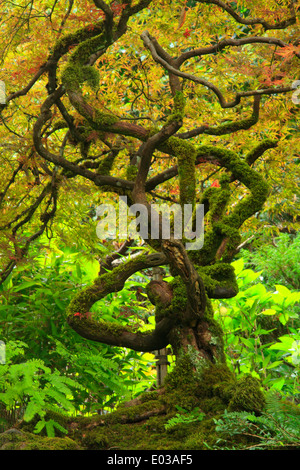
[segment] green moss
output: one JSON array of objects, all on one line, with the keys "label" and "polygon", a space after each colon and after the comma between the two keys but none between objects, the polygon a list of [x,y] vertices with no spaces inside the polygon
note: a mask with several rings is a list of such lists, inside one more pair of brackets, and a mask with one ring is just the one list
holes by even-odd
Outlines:
[{"label": "green moss", "polygon": [[[250,396],[250,403],[257,409],[262,403],[257,392],[259,384],[248,380],[237,381],[226,365],[220,365],[212,364],[208,367],[201,367],[201,374],[196,377],[190,354],[182,354],[179,359],[174,369],[168,374],[165,384],[163,393],[150,392],[149,397],[144,393],[142,403],[129,407],[122,405],[115,411],[107,415],[96,415],[91,417],[77,419],[75,424],[73,419],[70,429],[70,438],[78,440],[84,449],[101,450],[113,449],[124,450],[206,450],[207,446],[213,448],[220,439],[220,435],[216,433],[214,419],[221,417],[225,410],[229,408],[234,401],[238,410],[244,409],[245,404],[236,403],[237,396],[242,392],[243,397]],[[177,405],[188,412],[197,409],[205,414],[204,420],[186,423],[182,422],[173,427],[166,430],[165,425],[178,411]],[[145,416],[141,422],[140,416]]]},{"label": "green moss", "polygon": [[103,112],[96,110],[92,120],[89,117],[92,126],[96,129],[101,129],[105,130],[106,128],[111,126],[120,120],[120,119],[112,114]]},{"label": "green moss", "polygon": [[177,405],[189,411],[195,408],[199,403],[195,394],[197,384],[192,362],[188,353],[181,355],[177,360],[174,368],[167,376],[164,384],[166,393],[163,398],[167,406],[167,411],[174,411]]},{"label": "green moss", "polygon": [[82,445],[90,450],[105,450],[109,448],[110,446],[109,440],[107,436],[107,432],[106,429],[100,428],[97,429],[89,432],[85,434],[82,440]]},{"label": "green moss", "polygon": [[90,86],[94,89],[99,85],[99,72],[93,67],[86,65],[91,55],[108,45],[104,34],[102,33],[94,37],[89,38],[81,42],[80,43],[72,54],[65,68],[62,73],[62,82],[67,91],[76,91],[84,82],[88,82]]},{"label": "green moss", "polygon": [[208,145],[199,147],[197,151],[198,156],[210,154],[216,156],[219,160],[235,177],[249,188],[251,194],[238,202],[238,203],[233,210],[228,216],[224,217],[222,221],[224,225],[233,229],[238,229],[243,223],[246,220],[261,209],[268,195],[268,186],[261,175],[250,167],[247,162],[238,157],[233,151],[215,146]]},{"label": "green moss", "polygon": [[[174,325],[184,319],[184,315],[186,311],[187,305],[187,297],[186,288],[180,276],[176,276],[170,283],[170,286],[172,290],[172,299],[170,305],[166,307],[159,302],[159,296],[153,299],[156,307],[155,314],[156,321],[157,323],[162,319],[167,316],[171,316],[174,321]],[[153,297],[153,292],[151,292],[151,296]],[[146,286],[146,293],[148,289]]]},{"label": "green moss", "polygon": [[16,429],[12,429],[0,434],[0,449],[3,450],[80,450],[80,445],[73,440],[68,437],[61,438],[57,437],[52,438],[48,437],[44,437],[39,435],[35,435],[31,433],[20,431]]},{"label": "green moss", "polygon": [[168,123],[175,121],[180,122],[183,120],[184,116],[185,103],[185,99],[183,93],[178,91],[177,90],[174,96],[174,106],[173,113],[168,117],[167,122]]},{"label": "green moss", "polygon": [[88,83],[92,89],[96,89],[99,83],[99,75],[98,71],[94,68],[90,66],[82,66],[76,63],[74,64],[70,64],[66,67],[62,73],[62,82],[65,87],[67,91],[77,91],[79,87],[83,85],[84,81]]},{"label": "green moss", "polygon": [[88,312],[93,304],[94,303],[98,300],[98,297],[95,292],[93,296],[89,287],[87,287],[78,293],[71,301],[67,309],[67,316],[73,315],[76,313],[84,313]]},{"label": "green moss", "polygon": [[186,204],[190,204],[194,205],[195,201],[195,165],[196,153],[194,149],[192,153],[190,148],[183,145],[177,147],[176,153],[178,166],[179,185],[180,191],[180,200],[182,205]]},{"label": "green moss", "polygon": [[208,134],[219,135],[230,134],[234,132],[236,132],[243,129],[247,130],[258,122],[258,117],[259,117],[258,113],[254,112],[251,116],[252,117],[241,120],[236,121],[232,121],[218,125],[213,127],[213,133],[210,128],[207,128],[209,129],[203,131],[204,134]]},{"label": "green moss", "polygon": [[214,318],[214,311],[210,299],[207,299],[207,305],[206,307],[204,321],[206,320],[207,324],[207,329],[210,336],[209,346],[214,352],[214,359],[217,364],[224,364],[226,360],[225,356],[224,347],[223,331],[221,327],[218,322]]},{"label": "green moss", "polygon": [[119,324],[118,322],[113,322],[105,321],[100,319],[100,320],[96,322],[97,326],[95,325],[98,329],[100,327],[102,331],[106,331],[109,334],[113,334],[111,335],[117,336],[121,334],[125,331],[132,332],[134,331],[134,328],[129,326]]},{"label": "green moss", "polygon": [[63,70],[61,78],[62,82],[62,83],[67,90],[76,90],[83,81],[83,78],[80,66],[68,66]]},{"label": "green moss", "polygon": [[134,181],[136,177],[138,172],[138,168],[137,165],[129,165],[127,168],[126,172],[126,176],[127,180],[132,181]]},{"label": "green moss", "polygon": [[[175,155],[177,159],[180,191],[180,198],[181,204],[195,204],[195,190],[196,186],[195,181],[195,172],[196,150],[194,146],[190,143],[186,141],[173,136],[168,139],[167,146],[167,151]],[[164,148],[162,145],[162,152]]]},{"label": "green moss", "polygon": [[[101,27],[97,28],[94,29],[101,34],[95,34],[91,37],[86,38],[87,34],[85,30],[79,34],[78,46],[73,52],[61,76],[62,83],[69,94],[73,92],[80,94],[80,88],[86,81],[95,90],[99,84],[99,73],[94,67],[86,65],[91,56],[99,51],[108,47],[111,43],[106,34]],[[93,110],[93,116],[91,116],[91,107],[81,99],[79,100],[75,99],[72,103],[80,114],[85,117],[92,127],[98,130],[104,130],[119,120],[118,118],[109,113],[105,113],[98,110]],[[66,38],[56,45],[57,50],[63,49],[67,43],[72,39]],[[74,41],[75,37],[71,36]]]},{"label": "green moss", "polygon": [[130,407],[124,407],[120,406],[117,410],[110,414],[105,417],[105,422],[109,425],[122,422],[126,423],[135,422],[137,416],[143,415],[143,414],[148,412],[152,412],[157,409],[158,410],[162,408],[162,403],[158,400],[148,400],[143,403]]},{"label": "green moss", "polygon": [[105,33],[101,32],[101,33],[85,40],[80,43],[72,54],[70,58],[70,63],[77,63],[83,65],[87,63],[91,56],[93,54],[97,52],[102,49],[105,49],[109,44]]},{"label": "green moss", "polygon": [[224,288],[230,288],[238,294],[238,287],[235,272],[233,267],[230,263],[218,262],[212,265],[200,267],[196,266],[197,271],[200,277],[203,281],[207,294],[209,298],[214,297],[214,293],[217,286],[220,286]]},{"label": "green moss", "polygon": [[103,34],[104,28],[104,23],[102,19],[98,23],[94,24],[92,30],[89,26],[77,30],[73,32],[66,35],[62,36],[57,40],[53,49],[53,57],[59,57],[69,51],[70,47],[72,47],[85,41],[94,36],[98,36]]},{"label": "green moss", "polygon": [[235,384],[235,377],[226,364],[212,364],[208,367],[204,368],[201,372],[201,381],[199,381],[197,392],[197,396],[201,398],[209,397],[218,396],[228,402],[231,396],[231,395],[228,391],[232,384]]},{"label": "green moss", "polygon": [[[240,209],[236,211],[234,210],[231,215],[226,215],[226,210],[229,203],[231,194],[229,184],[229,176],[226,174],[220,178],[220,187],[210,187],[205,190],[200,201],[203,204],[209,209],[207,222],[210,226],[204,238],[204,244],[200,252],[192,254],[192,257],[197,258],[198,263],[202,265],[207,265],[214,262],[223,240],[226,238],[226,246],[221,258],[224,261],[231,261],[232,254],[241,241],[241,237],[238,229],[243,222]],[[230,216],[236,212],[235,217]],[[247,197],[247,208],[249,202]],[[249,212],[245,219],[249,217]]]},{"label": "green moss", "polygon": [[112,152],[110,152],[108,156],[100,163],[98,169],[97,168],[97,173],[101,175],[109,175],[111,171],[116,157],[116,153]]},{"label": "green moss", "polygon": [[[189,354],[185,353],[180,355],[177,359],[176,364],[174,368],[168,375],[165,382],[166,392],[177,388],[181,389],[184,394],[184,389],[192,383],[195,380],[194,375],[193,365]],[[194,385],[191,386],[194,387]]]},{"label": "green moss", "polygon": [[204,191],[201,198],[200,203],[209,205],[209,210],[210,220],[213,222],[219,220],[224,214],[229,202],[230,194],[229,178],[227,174],[221,176],[219,181],[220,187],[215,187],[211,186]]},{"label": "green moss", "polygon": [[94,303],[111,293],[120,291],[124,286],[125,282],[131,273],[135,273],[138,268],[143,269],[143,262],[146,269],[148,266],[148,259],[146,255],[142,255],[138,257],[130,260],[123,264],[121,264],[112,271],[109,271],[96,277],[92,285],[86,287],[76,294],[70,303],[67,309],[67,316],[73,316],[78,312],[82,314],[89,312]]},{"label": "green moss", "polygon": [[167,403],[169,411],[174,410],[177,404],[186,410],[191,410],[198,407],[206,414],[213,415],[224,412],[226,409],[232,411],[262,411],[265,403],[264,395],[262,391],[258,380],[250,376],[245,377],[238,381],[225,363],[212,364],[208,365],[207,362],[199,362],[199,358],[195,358],[190,352],[181,356],[175,367],[167,376],[165,382],[165,393],[163,400]]},{"label": "green moss", "polygon": [[268,149],[277,147],[278,143],[277,141],[270,139],[265,139],[257,145],[250,151],[248,153],[246,156],[245,161],[246,161],[248,165],[250,165],[257,159],[257,155],[261,155]]},{"label": "green moss", "polygon": [[155,400],[159,398],[159,395],[157,391],[155,390],[151,391],[149,391],[142,394],[139,398],[143,403],[150,400]]}]

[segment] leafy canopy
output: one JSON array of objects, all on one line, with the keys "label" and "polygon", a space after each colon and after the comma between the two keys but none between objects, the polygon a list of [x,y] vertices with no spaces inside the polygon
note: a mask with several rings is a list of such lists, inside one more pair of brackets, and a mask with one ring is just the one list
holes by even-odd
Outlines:
[{"label": "leafy canopy", "polygon": [[[28,257],[31,245],[42,235],[63,240],[64,244],[76,245],[93,256],[103,257],[104,246],[113,247],[104,240],[100,243],[95,236],[95,207],[102,202],[116,200],[116,196],[127,196],[129,204],[138,203],[145,205],[149,217],[151,202],[204,203],[206,236],[203,249],[193,254],[187,254],[181,243],[147,240],[154,253],[131,259],[122,268],[111,263],[128,249],[128,242],[116,247],[119,252],[101,262],[100,275],[91,287],[78,293],[69,306],[69,324],[83,336],[102,342],[144,350],[152,350],[166,345],[172,325],[167,315],[150,335],[95,321],[88,315],[92,306],[111,292],[121,290],[129,276],[141,270],[165,264],[181,279],[188,299],[184,322],[193,325],[203,317],[206,307],[205,297],[234,296],[236,287],[229,264],[247,232],[266,228],[275,213],[290,229],[297,226],[299,144],[297,106],[292,100],[300,56],[298,19],[299,4],[293,1],[241,1],[226,3],[220,0],[171,1],[132,0],[107,2],[103,0],[52,2],[40,0],[15,4],[5,1],[0,5],[2,36],[1,46],[2,68],[1,77],[7,88],[7,102],[1,105],[1,166],[4,177],[1,182],[1,281],[5,281],[16,265]],[[220,262],[232,282],[224,284],[220,279]]]}]

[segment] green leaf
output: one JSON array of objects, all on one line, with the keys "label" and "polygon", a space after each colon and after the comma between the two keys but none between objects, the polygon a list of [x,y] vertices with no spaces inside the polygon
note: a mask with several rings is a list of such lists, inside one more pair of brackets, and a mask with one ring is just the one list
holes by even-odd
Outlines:
[{"label": "green leaf", "polygon": [[255,281],[262,273],[262,271],[258,272],[256,272],[250,269],[245,269],[247,270],[243,270],[240,274],[240,277],[243,277],[246,284]]},{"label": "green leaf", "polygon": [[253,296],[260,296],[265,294],[266,293],[266,289],[264,285],[260,284],[256,284],[243,291],[243,295],[247,297],[250,295]]},{"label": "green leaf", "polygon": [[35,427],[33,431],[34,433],[39,434],[44,428],[46,424],[46,421],[43,419],[37,422]]},{"label": "green leaf", "polygon": [[232,263],[232,265],[234,268],[236,276],[238,276],[242,271],[244,267],[244,262],[243,258],[240,258]]},{"label": "green leaf", "polygon": [[32,420],[35,416],[37,414],[41,417],[43,417],[45,415],[45,411],[39,406],[37,404],[35,401],[36,400],[31,400],[28,404],[25,411],[24,416],[23,418],[25,422],[28,422]]},{"label": "green leaf", "polygon": [[273,362],[266,367],[268,369],[272,369],[277,367],[281,365],[282,363],[282,361],[275,361]]},{"label": "green leaf", "polygon": [[277,342],[271,345],[270,345],[269,349],[272,350],[277,350],[288,351],[291,349],[294,342],[294,338],[290,336],[283,336],[279,338],[280,342]]},{"label": "green leaf", "polygon": [[14,292],[18,292],[22,290],[24,290],[30,287],[37,286],[41,286],[43,285],[39,282],[33,281],[27,281],[29,282],[24,282],[20,285],[15,287],[12,289]]},{"label": "green leaf", "polygon": [[246,338],[240,337],[240,341],[246,345],[248,347],[252,349],[254,345],[252,340]]},{"label": "green leaf", "polygon": [[285,383],[285,379],[284,377],[282,378],[277,379],[272,382],[272,388],[279,391],[282,390],[283,387]]},{"label": "green leaf", "polygon": [[291,291],[285,286],[276,284],[275,286],[277,291],[282,295],[285,297],[289,297],[291,295]]}]

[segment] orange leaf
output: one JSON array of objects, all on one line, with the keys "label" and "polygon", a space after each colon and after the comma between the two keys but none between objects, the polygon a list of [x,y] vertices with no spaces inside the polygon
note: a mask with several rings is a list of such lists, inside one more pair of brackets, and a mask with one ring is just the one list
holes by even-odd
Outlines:
[{"label": "orange leaf", "polygon": [[290,58],[295,54],[300,52],[300,50],[299,46],[295,46],[291,44],[290,44],[286,46],[277,51],[276,54],[281,56],[287,59],[288,58]]},{"label": "orange leaf", "polygon": [[186,15],[186,0],[183,7],[184,8],[182,8],[178,24],[178,28],[176,29],[180,29],[183,25],[185,23]]}]

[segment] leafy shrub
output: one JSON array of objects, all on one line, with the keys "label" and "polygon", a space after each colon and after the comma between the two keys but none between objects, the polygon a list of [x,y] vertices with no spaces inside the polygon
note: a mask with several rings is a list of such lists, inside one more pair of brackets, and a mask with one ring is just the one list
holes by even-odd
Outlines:
[{"label": "leafy shrub", "polygon": [[[52,254],[48,256],[42,251],[31,266],[22,266],[15,270],[0,288],[1,292],[0,307],[0,339],[6,342],[12,338],[16,338],[26,344],[26,361],[40,359],[51,371],[59,370],[62,376],[73,377],[81,385],[73,399],[78,411],[86,413],[112,408],[122,400],[131,399],[152,385],[154,379],[154,355],[144,354],[129,350],[90,342],[78,336],[66,323],[65,311],[71,299],[81,287],[92,281],[99,271],[99,262],[85,259],[80,253],[54,249]],[[132,289],[131,280],[121,292],[111,295],[94,305],[95,315],[110,320],[127,324],[137,321],[145,325],[145,310],[142,303],[136,301],[136,294]],[[144,280],[140,276],[139,284],[142,288]],[[20,357],[14,357],[15,363],[20,362]]]},{"label": "leafy shrub", "polygon": [[68,432],[59,423],[52,419],[46,419],[47,412],[74,413],[76,409],[73,400],[74,391],[83,387],[72,378],[61,375],[58,370],[51,371],[41,359],[32,359],[19,363],[14,364],[12,360],[14,356],[24,354],[27,346],[21,342],[9,342],[7,345],[7,362],[1,365],[0,372],[0,408],[5,408],[8,423],[13,416],[13,422],[17,418],[22,419],[26,422],[30,422],[37,416],[39,417],[34,432],[39,433],[45,428],[49,437],[53,437],[55,433],[55,428],[64,433]]},{"label": "leafy shrub", "polygon": [[262,270],[264,281],[264,283],[271,287],[275,284],[282,284],[291,289],[300,290],[300,233],[294,236],[284,233],[274,239],[274,244],[269,244],[260,246],[259,249],[253,251],[243,250],[241,253],[247,266],[259,271]]},{"label": "leafy shrub", "polygon": [[249,373],[262,379],[264,386],[296,397],[299,393],[300,351],[299,305],[300,297],[300,292],[293,292],[284,285],[276,285],[273,291],[267,289],[261,281],[261,273],[245,268],[243,258],[233,263],[237,276],[239,292],[234,298],[214,302],[216,316],[224,331],[225,349],[227,356],[228,362],[237,375],[243,375]]}]

